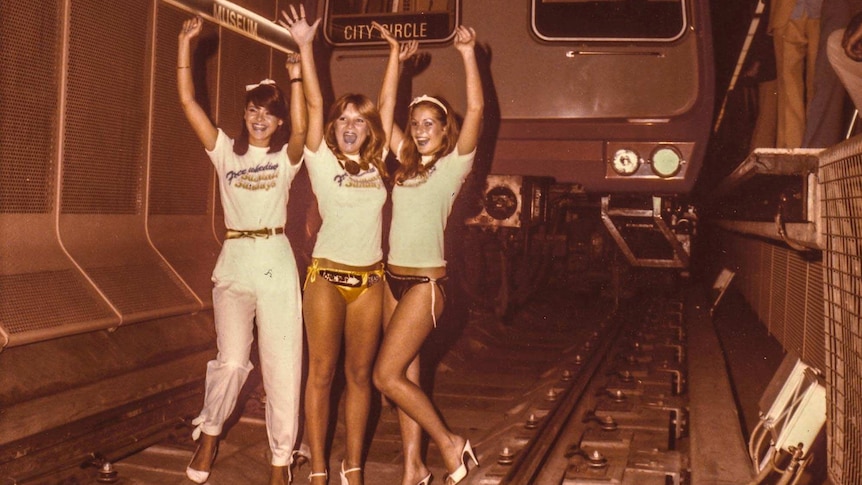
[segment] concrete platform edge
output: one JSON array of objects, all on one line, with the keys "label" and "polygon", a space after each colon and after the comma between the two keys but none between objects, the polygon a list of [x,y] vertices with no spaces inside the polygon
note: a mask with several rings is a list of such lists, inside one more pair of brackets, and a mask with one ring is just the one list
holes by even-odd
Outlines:
[{"label": "concrete platform edge", "polygon": [[701,288],[692,285],[686,293],[685,314],[688,345],[688,378],[690,406],[690,464],[692,471],[691,484],[699,485],[746,484],[753,478],[753,471],[748,456],[747,445],[743,435],[737,406],[733,396],[725,358],[709,311],[711,302],[707,301]]}]

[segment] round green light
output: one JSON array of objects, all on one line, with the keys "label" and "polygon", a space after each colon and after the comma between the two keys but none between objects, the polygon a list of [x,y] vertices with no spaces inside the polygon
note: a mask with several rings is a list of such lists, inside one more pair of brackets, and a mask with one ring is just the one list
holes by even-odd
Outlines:
[{"label": "round green light", "polygon": [[682,162],[681,156],[675,148],[671,147],[661,147],[654,151],[651,160],[651,164],[653,172],[660,177],[665,178],[674,176],[680,170]]}]

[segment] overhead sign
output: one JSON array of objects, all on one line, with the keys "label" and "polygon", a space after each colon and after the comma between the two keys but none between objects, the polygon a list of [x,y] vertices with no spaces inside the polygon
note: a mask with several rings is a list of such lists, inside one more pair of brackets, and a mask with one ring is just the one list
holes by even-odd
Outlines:
[{"label": "overhead sign", "polygon": [[297,52],[298,48],[288,30],[278,24],[244,8],[225,0],[162,0],[166,3],[176,6],[258,42],[287,53]]},{"label": "overhead sign", "polygon": [[377,22],[386,27],[398,41],[414,40],[421,41],[437,41],[446,40],[454,33],[454,22],[450,22],[450,14],[446,12],[420,12],[405,14],[370,14],[348,15],[331,15],[326,26],[327,40],[334,45],[352,45],[379,44],[384,41],[379,32],[372,27],[372,22]]}]

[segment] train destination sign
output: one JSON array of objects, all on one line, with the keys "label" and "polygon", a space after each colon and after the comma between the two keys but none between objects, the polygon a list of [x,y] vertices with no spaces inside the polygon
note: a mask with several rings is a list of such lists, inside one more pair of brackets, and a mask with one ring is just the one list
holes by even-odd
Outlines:
[{"label": "train destination sign", "polygon": [[425,41],[438,41],[447,39],[453,32],[453,25],[450,21],[450,14],[446,12],[420,12],[407,14],[345,15],[331,15],[328,19],[328,23],[326,27],[327,40],[334,45],[354,45],[377,44],[384,42],[379,33],[373,29],[372,22],[376,21],[387,28],[400,41],[412,40]]},{"label": "train destination sign", "polygon": [[239,34],[286,53],[297,52],[298,48],[289,31],[278,24],[242,7],[225,0],[163,0],[164,2],[198,15],[207,20],[214,22]]}]

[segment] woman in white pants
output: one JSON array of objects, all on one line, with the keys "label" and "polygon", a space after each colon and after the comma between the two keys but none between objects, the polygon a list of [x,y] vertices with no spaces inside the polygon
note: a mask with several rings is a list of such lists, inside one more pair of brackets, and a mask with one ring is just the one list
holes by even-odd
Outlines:
[{"label": "woman in white pants", "polygon": [[235,141],[211,123],[207,114],[195,100],[191,68],[190,42],[201,32],[203,21],[197,17],[185,22],[179,37],[177,73],[179,95],[184,113],[216,169],[227,234],[213,274],[213,302],[218,354],[207,366],[204,406],[194,423],[193,437],[199,444],[186,470],[187,477],[197,483],[206,483],[216,457],[218,438],[252,367],[249,357],[256,322],[264,388],[267,396],[266,409],[267,434],[272,455],[270,485],[283,485],[290,482],[290,466],[297,436],[302,356],[301,297],[297,269],[292,248],[284,233],[289,188],[300,166],[306,131],[306,108],[301,82],[301,66],[295,57],[289,57],[286,66],[291,80],[289,112],[281,90],[269,79],[246,87],[245,105],[241,135]]}]

